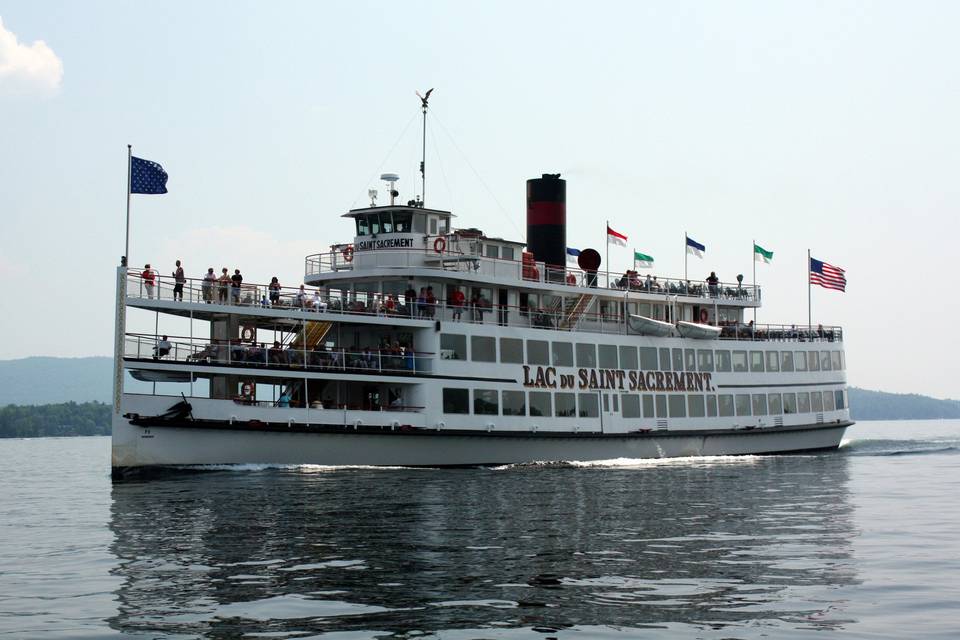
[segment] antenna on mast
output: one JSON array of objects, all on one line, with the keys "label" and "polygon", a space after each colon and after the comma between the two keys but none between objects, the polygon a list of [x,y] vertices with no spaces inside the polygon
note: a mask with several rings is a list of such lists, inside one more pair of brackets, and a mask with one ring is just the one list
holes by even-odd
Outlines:
[{"label": "antenna on mast", "polygon": [[420,164],[420,168],[422,179],[422,193],[421,197],[422,207],[425,203],[425,161],[426,139],[426,120],[428,108],[428,101],[434,88],[430,88],[423,96],[416,90],[416,94],[420,99],[422,103],[423,123],[423,132],[422,159]]}]

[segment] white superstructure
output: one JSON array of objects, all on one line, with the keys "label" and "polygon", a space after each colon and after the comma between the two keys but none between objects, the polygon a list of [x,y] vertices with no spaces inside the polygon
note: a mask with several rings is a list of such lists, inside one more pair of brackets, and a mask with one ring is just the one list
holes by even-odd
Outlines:
[{"label": "white superstructure", "polygon": [[[744,282],[709,284],[547,264],[526,251],[527,243],[487,237],[477,229],[454,229],[451,213],[412,203],[351,210],[354,240],[305,258],[304,290],[244,282],[238,289],[187,278],[181,299],[174,299],[174,278],[160,277],[151,288],[141,269],[118,267],[117,333],[112,466],[117,477],[140,470],[185,465],[248,463],[351,465],[479,465],[530,461],[788,452],[837,447],[849,421],[842,331],[837,327],[751,326],[745,313],[760,304],[760,289]],[[153,332],[128,332],[127,315],[153,313]],[[166,327],[183,327],[189,318],[189,336]]]}]

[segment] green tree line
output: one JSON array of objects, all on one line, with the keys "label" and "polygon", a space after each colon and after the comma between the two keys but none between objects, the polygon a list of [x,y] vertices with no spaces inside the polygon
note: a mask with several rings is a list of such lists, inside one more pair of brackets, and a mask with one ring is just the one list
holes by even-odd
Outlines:
[{"label": "green tree line", "polygon": [[7,405],[0,408],[0,438],[65,436],[109,435],[111,431],[111,405],[99,402],[89,402],[83,403],[69,402],[67,403],[30,406],[26,405]]}]

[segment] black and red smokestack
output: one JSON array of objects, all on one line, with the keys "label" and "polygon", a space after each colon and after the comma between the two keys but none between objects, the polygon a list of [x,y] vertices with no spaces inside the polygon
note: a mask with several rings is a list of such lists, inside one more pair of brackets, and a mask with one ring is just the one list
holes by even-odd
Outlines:
[{"label": "black and red smokestack", "polygon": [[566,182],[559,178],[560,174],[543,174],[541,178],[527,180],[527,249],[534,254],[535,259],[558,269],[560,280],[563,276],[563,270],[566,260],[566,206],[565,202]]}]

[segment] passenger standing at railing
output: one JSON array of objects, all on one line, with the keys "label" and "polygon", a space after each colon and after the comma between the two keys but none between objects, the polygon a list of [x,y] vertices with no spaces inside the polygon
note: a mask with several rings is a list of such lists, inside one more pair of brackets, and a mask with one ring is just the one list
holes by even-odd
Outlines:
[{"label": "passenger standing at railing", "polygon": [[216,276],[212,267],[211,266],[203,277],[202,286],[202,292],[203,300],[207,303],[211,303],[213,298],[213,288],[216,281]]},{"label": "passenger standing at railing", "polygon": [[154,296],[154,290],[156,279],[156,274],[149,263],[146,263],[144,269],[141,275],[148,298],[152,299]]},{"label": "passenger standing at railing", "polygon": [[450,296],[449,303],[452,308],[452,318],[457,321],[460,321],[462,316],[463,307],[466,301],[464,293],[458,287],[454,286]]},{"label": "passenger standing at railing", "polygon": [[241,287],[243,279],[239,269],[235,269],[234,274],[230,279],[231,281],[231,286],[232,300],[233,304],[239,304],[240,302]]},{"label": "passenger standing at railing", "polygon": [[186,279],[180,260],[176,260],[175,264],[175,268],[172,273],[175,283],[173,293],[173,298],[176,302],[178,300],[182,302],[183,298],[183,290]]},{"label": "passenger standing at railing", "polygon": [[434,293],[432,286],[428,286],[426,293],[426,305],[427,313],[428,317],[432,319],[434,317],[437,303],[437,299]]},{"label": "passenger standing at railing", "polygon": [[710,275],[707,277],[706,282],[708,286],[710,297],[714,297],[714,298],[718,296],[718,291],[719,279],[715,273],[716,272],[711,271]]},{"label": "passenger standing at railing", "polygon": [[415,314],[415,306],[417,294],[411,283],[410,283],[404,293],[404,299],[406,307],[406,311],[412,318]]},{"label": "passenger standing at railing", "polygon": [[306,306],[307,296],[305,290],[305,285],[301,284],[298,292],[296,296],[296,306],[302,309]]},{"label": "passenger standing at railing", "polygon": [[419,317],[426,317],[426,287],[421,287],[418,295],[416,300],[417,312]]},{"label": "passenger standing at railing", "polygon": [[218,280],[218,301],[221,303],[226,303],[228,299],[228,294],[231,281],[227,268],[222,268],[222,273]]},{"label": "passenger standing at railing", "polygon": [[273,276],[269,285],[269,295],[270,301],[272,305],[278,305],[280,300],[280,296],[281,286],[279,282],[277,277]]}]

